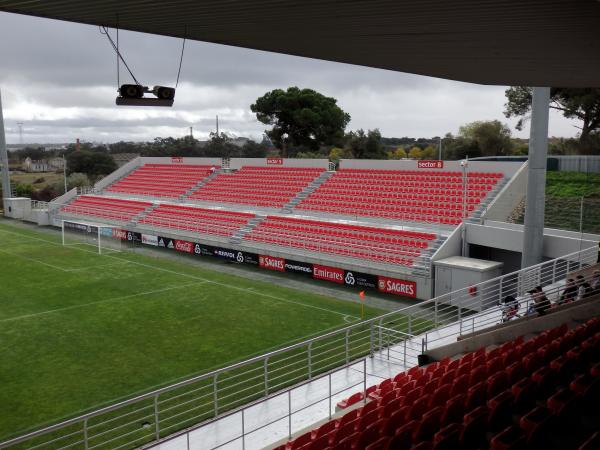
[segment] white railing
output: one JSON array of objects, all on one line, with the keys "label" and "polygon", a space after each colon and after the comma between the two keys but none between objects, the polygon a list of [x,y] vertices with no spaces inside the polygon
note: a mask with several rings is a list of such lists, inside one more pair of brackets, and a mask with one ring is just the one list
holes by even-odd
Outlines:
[{"label": "white railing", "polygon": [[417,364],[417,357],[422,351],[450,341],[466,331],[470,332],[495,325],[500,319],[498,301],[508,295],[518,296],[525,307],[531,301],[522,295],[534,286],[547,285],[548,295],[553,296],[561,290],[558,284],[570,272],[596,263],[597,247],[593,247],[549,261],[461,290],[362,322],[238,363],[168,386],[19,437],[0,443],[0,449],[22,444],[28,448],[52,449],[63,448],[130,448],[157,442],[183,429],[196,428],[213,421],[221,414],[239,410],[249,403],[268,398],[278,392],[306,382],[335,369],[377,354],[400,362],[406,367]]}]

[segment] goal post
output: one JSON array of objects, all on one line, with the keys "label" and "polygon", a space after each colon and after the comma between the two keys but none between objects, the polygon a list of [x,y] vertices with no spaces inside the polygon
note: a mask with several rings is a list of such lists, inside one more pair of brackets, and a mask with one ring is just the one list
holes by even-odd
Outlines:
[{"label": "goal post", "polygon": [[113,239],[113,226],[104,224],[71,220],[62,220],[61,224],[62,246],[75,246],[102,254],[108,251],[112,252],[117,251],[121,251],[122,243],[120,239]]}]

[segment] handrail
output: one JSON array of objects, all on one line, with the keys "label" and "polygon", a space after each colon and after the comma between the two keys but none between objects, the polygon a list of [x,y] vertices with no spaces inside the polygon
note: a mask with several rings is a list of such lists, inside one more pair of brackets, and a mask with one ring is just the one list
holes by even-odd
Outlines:
[{"label": "handrail", "polygon": [[[386,343],[382,335],[383,329],[392,326],[400,326],[404,329],[403,320],[407,320],[407,337],[390,344],[393,346],[404,341],[405,348],[403,358],[406,363],[408,345],[420,333],[413,330],[418,326],[424,327],[424,331],[434,325],[437,332],[443,329],[440,325],[462,324],[466,320],[464,316],[479,310],[487,310],[484,299],[499,298],[503,295],[503,282],[516,283],[516,291],[522,291],[521,285],[531,285],[531,277],[537,285],[544,268],[551,268],[550,282],[554,283],[562,279],[568,273],[570,264],[575,264],[579,267],[595,262],[597,250],[595,246],[548,261],[480,283],[474,286],[480,294],[473,298],[471,294],[473,287],[464,289],[394,311],[328,332],[316,337],[203,374],[131,398],[0,443],[0,448],[11,446],[67,427],[74,424],[82,424],[85,432],[88,420],[139,402],[153,399],[157,404],[159,396],[200,381],[211,381],[214,391],[214,415],[219,415],[219,408],[235,406],[236,402],[235,398],[224,406],[218,404],[218,394],[224,395],[231,386],[223,385],[228,379],[220,380],[221,376],[226,376],[237,369],[249,368],[258,363],[263,364],[248,370],[260,370],[259,367],[264,366],[263,374],[258,379],[260,386],[264,381],[264,397],[269,395],[269,375],[278,370],[290,371],[290,367],[297,367],[295,351],[302,350],[307,352],[300,362],[301,377],[307,375],[309,379],[316,366],[328,361],[343,358],[347,363],[360,357],[366,352],[372,356],[390,345],[388,333]],[[335,337],[342,343],[320,353],[315,351],[315,344]],[[293,361],[278,369],[276,357],[292,353],[282,360]],[[557,268],[560,260],[568,266],[558,275]],[[155,406],[156,429],[159,430],[158,406]],[[458,300],[464,301],[457,307],[451,305]],[[485,292],[491,292],[491,296],[482,297]],[[427,349],[427,339],[429,331],[424,333]],[[285,382],[277,385],[275,389],[285,386]],[[233,374],[228,380],[242,376]],[[156,440],[160,439],[160,432],[156,431]],[[476,321],[471,315],[468,320]],[[454,320],[457,312],[459,320]],[[249,399],[255,394],[250,393]]]}]

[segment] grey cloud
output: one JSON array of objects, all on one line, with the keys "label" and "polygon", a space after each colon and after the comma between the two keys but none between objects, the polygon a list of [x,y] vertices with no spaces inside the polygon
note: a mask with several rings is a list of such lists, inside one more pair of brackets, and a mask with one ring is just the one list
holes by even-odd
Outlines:
[{"label": "grey cloud", "polygon": [[[25,140],[35,137],[55,142],[76,136],[89,140],[152,139],[156,132],[183,134],[185,127],[193,125],[199,135],[207,135],[212,129],[215,114],[219,114],[226,130],[238,135],[260,136],[265,128],[250,112],[249,105],[268,90],[294,85],[313,88],[337,99],[340,106],[352,115],[350,129],[379,127],[386,136],[432,136],[457,131],[459,126],[471,120],[498,119],[514,125],[515,121],[507,121],[502,114],[504,100],[503,87],[483,86],[368,68],[192,41],[186,43],[181,79],[174,107],[169,109],[135,108],[119,108],[114,105],[116,90],[116,57],[105,36],[95,27],[4,13],[0,13],[0,76],[8,142],[18,142],[15,121],[25,121]],[[120,32],[120,47],[135,73],[143,83],[171,85],[175,82],[182,40],[129,32]],[[571,123],[558,115],[552,114],[550,135],[574,135],[577,131]],[[121,65],[121,83],[130,80]],[[515,134],[527,137],[527,130]]]}]

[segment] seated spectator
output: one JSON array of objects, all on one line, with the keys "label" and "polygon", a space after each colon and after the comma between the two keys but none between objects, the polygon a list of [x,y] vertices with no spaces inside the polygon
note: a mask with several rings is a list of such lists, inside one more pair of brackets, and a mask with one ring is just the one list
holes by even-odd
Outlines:
[{"label": "seated spectator", "polygon": [[578,275],[576,278],[577,285],[578,287],[576,300],[581,300],[592,295],[592,288],[590,284],[586,281],[583,275]]},{"label": "seated spectator", "polygon": [[531,305],[528,314],[534,312],[541,316],[544,315],[551,305],[549,300],[544,293],[541,286],[537,286],[537,287],[527,292],[531,295],[533,301],[533,305]]},{"label": "seated spectator", "polygon": [[600,270],[595,270],[593,273],[591,282],[592,288],[592,295],[600,294]]},{"label": "seated spectator", "polygon": [[512,295],[508,295],[503,299],[501,300],[500,305],[502,312],[502,321],[503,323],[519,317],[518,313],[519,307],[519,303],[517,299]]},{"label": "seated spectator", "polygon": [[566,283],[565,288],[558,302],[560,304],[568,303],[574,301],[577,295],[578,288],[576,283],[573,278],[569,278]]}]

